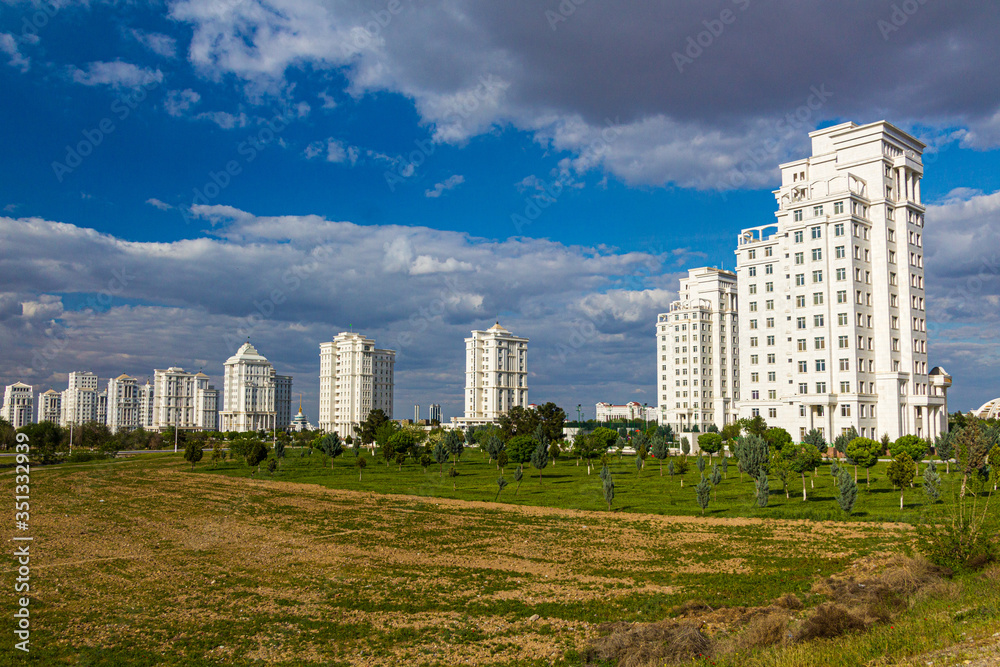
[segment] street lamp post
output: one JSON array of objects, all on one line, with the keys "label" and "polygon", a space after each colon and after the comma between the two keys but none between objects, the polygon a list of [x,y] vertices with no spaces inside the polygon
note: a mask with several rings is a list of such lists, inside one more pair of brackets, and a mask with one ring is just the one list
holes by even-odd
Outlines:
[{"label": "street lamp post", "polygon": [[578,404],[577,406],[578,420],[578,428],[582,422],[582,404]]}]

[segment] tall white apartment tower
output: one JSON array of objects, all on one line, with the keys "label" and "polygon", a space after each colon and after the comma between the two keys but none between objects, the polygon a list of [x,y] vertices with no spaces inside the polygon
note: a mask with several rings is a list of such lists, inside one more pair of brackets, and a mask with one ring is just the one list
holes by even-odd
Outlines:
[{"label": "tall white apartment tower", "polygon": [[464,419],[458,420],[467,424],[492,422],[515,406],[528,407],[527,358],[527,338],[516,336],[497,323],[485,331],[472,331],[472,336],[466,339],[466,380],[464,401],[465,405]]},{"label": "tall white apartment tower", "polygon": [[145,429],[151,429],[153,426],[154,404],[154,385],[150,383],[147,377],[146,383],[137,388],[138,405],[137,410],[137,427],[141,427]]},{"label": "tall white apartment tower", "polygon": [[[247,341],[224,363],[224,410],[220,413],[221,431],[270,431],[276,427],[276,399],[275,372],[270,362]],[[287,400],[290,401],[290,386]]]},{"label": "tall white apartment tower", "polygon": [[737,275],[733,272],[703,267],[689,270],[688,277],[680,279],[679,298],[670,305],[669,312],[658,315],[657,330],[660,423],[671,426],[675,432],[703,430],[712,423],[720,428],[736,419],[736,401],[739,397],[739,368]]},{"label": "tall white apartment tower", "polygon": [[11,385],[6,386],[2,409],[2,416],[15,428],[19,428],[33,422],[34,402],[33,388],[25,383],[17,382]]},{"label": "tall white apartment tower", "polygon": [[761,416],[800,439],[811,428],[820,429],[829,441],[853,425],[862,436],[877,438],[886,433],[892,440],[906,433],[932,439],[941,429],[947,409],[946,382],[931,382],[928,367],[923,259],[924,213],[920,192],[922,143],[885,121],[859,126],[850,122],[810,133],[813,148],[811,157],[781,165],[782,185],[775,193],[778,206],[774,223],[741,231],[736,252],[740,308],[741,379],[739,417]]},{"label": "tall white apartment tower", "polygon": [[140,414],[139,386],[136,378],[123,374],[109,380],[107,392],[107,425],[112,433],[132,430],[141,425]]},{"label": "tall white apartment tower", "polygon": [[[219,393],[209,382],[209,377],[203,373],[189,373],[178,367],[171,367],[167,369],[154,369],[152,420],[151,427],[156,430],[162,431],[175,426],[180,430],[219,430],[218,411]],[[144,390],[140,395],[149,394]]]},{"label": "tall white apartment tower", "polygon": [[336,432],[343,437],[354,436],[354,427],[364,421],[372,410],[381,409],[391,419],[393,414],[394,375],[395,351],[376,348],[374,340],[354,332],[340,332],[331,342],[320,343],[320,385],[319,428],[329,432]]},{"label": "tall white apartment tower", "polygon": [[39,395],[38,399],[37,422],[48,421],[59,425],[61,414],[61,408],[62,394],[51,389]]},{"label": "tall white apartment tower", "polygon": [[68,388],[62,392],[60,426],[66,426],[73,424],[81,424],[96,420],[98,416],[98,378],[93,372],[69,372],[68,377]]}]

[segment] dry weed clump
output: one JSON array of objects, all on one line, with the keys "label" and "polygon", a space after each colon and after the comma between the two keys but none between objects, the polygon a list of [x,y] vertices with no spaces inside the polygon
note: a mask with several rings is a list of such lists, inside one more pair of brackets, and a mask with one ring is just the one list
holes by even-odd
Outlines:
[{"label": "dry weed clump", "polygon": [[790,620],[787,612],[773,612],[757,616],[748,623],[745,630],[740,634],[735,643],[737,649],[742,650],[770,646],[782,642],[786,637]]},{"label": "dry weed clump", "polygon": [[801,610],[804,606],[803,602],[798,596],[793,593],[786,593],[774,601],[773,605],[788,610]]},{"label": "dry weed clump", "polygon": [[993,586],[1000,587],[1000,563],[994,563],[985,568],[980,575],[982,579]]},{"label": "dry weed clump", "polygon": [[818,606],[814,611],[797,629],[794,636],[796,642],[819,638],[832,638],[851,632],[856,632],[865,630],[873,624],[874,620],[865,616],[860,616],[837,603],[827,602]]},{"label": "dry weed clump", "polygon": [[[606,634],[593,644],[593,657],[614,661],[621,667],[642,667],[689,660],[699,655],[718,656],[789,642],[795,643],[820,638],[833,638],[849,633],[863,632],[878,623],[888,623],[924,595],[950,596],[955,594],[957,585],[947,582],[952,573],[923,558],[898,555],[881,564],[874,559],[860,564],[852,574],[830,577],[813,585],[812,593],[826,596],[827,600],[812,610],[805,613],[802,599],[788,592],[766,607],[726,607],[714,609],[703,601],[690,600],[670,610],[675,618],[647,624],[614,623],[599,628]],[[1000,564],[984,570],[982,576],[990,582],[1000,582]]]},{"label": "dry weed clump", "polygon": [[617,667],[649,667],[667,662],[689,661],[697,656],[709,654],[713,642],[700,631],[698,624],[679,623],[670,619],[648,624],[633,624],[622,622],[601,626],[599,630],[609,632],[593,643],[594,657],[604,660],[614,660]]}]

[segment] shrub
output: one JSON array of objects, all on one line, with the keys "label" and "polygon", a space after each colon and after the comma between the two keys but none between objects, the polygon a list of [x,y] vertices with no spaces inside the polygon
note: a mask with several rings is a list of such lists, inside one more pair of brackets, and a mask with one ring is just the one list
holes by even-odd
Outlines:
[{"label": "shrub", "polygon": [[749,435],[738,439],[738,446],[736,451],[741,470],[756,480],[766,469],[770,454],[768,443],[763,438],[753,435]]},{"label": "shrub", "polygon": [[850,514],[852,511],[857,498],[857,485],[849,473],[846,469],[841,468],[838,473],[838,490],[837,501],[841,508],[845,513]]},{"label": "shrub", "polygon": [[903,435],[888,447],[893,458],[897,458],[903,453],[907,453],[913,462],[920,462],[925,457],[929,448],[929,443],[917,436],[913,435]]},{"label": "shrub", "polygon": [[1000,520],[989,511],[990,497],[959,496],[946,505],[946,511],[940,523],[934,524],[927,523],[917,526],[917,549],[934,564],[957,571],[977,570],[998,560],[998,535],[1000,531]]},{"label": "shrub", "polygon": [[65,462],[70,463],[81,463],[112,458],[114,456],[104,452],[82,449],[78,447],[65,459]]},{"label": "shrub", "polygon": [[936,464],[931,461],[925,469],[923,475],[923,488],[926,495],[932,502],[936,502],[940,497],[941,478],[937,470]]},{"label": "shrub", "polygon": [[530,436],[524,435],[512,437],[507,443],[506,450],[510,461],[518,464],[522,464],[530,462],[532,455],[538,447],[539,443]]},{"label": "shrub", "polygon": [[697,501],[702,511],[703,516],[709,503],[711,491],[711,483],[702,475],[701,480],[695,488]]},{"label": "shrub", "polygon": [[757,478],[755,486],[756,500],[758,507],[762,508],[767,506],[769,499],[769,486],[767,474],[762,472]]}]

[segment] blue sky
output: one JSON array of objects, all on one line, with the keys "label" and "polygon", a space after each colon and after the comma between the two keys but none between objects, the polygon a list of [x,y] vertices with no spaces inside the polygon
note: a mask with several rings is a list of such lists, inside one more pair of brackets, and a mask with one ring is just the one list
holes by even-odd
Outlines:
[{"label": "blue sky", "polygon": [[316,420],[318,343],[351,326],[398,350],[396,417],[412,416],[412,404],[443,403],[446,417],[461,412],[463,337],[499,317],[509,329],[531,338],[531,400],[592,409],[596,400],[655,402],[653,321],[676,295],[677,280],[689,267],[734,265],[732,244],[740,228],[763,224],[773,216],[778,163],[808,154],[808,131],[839,122],[889,120],[929,143],[923,192],[928,211],[927,278],[932,326],[930,360],[955,375],[952,408],[971,409],[1000,393],[996,332],[1000,317],[1000,114],[996,11],[968,1],[897,14],[891,1],[854,5],[821,2],[591,3],[278,0],[87,2],[0,0],[0,238],[4,247],[0,270],[0,379],[62,389],[69,370],[144,376],[169,365],[204,370],[218,380],[235,341],[248,335],[281,372],[292,373],[310,418]]}]

